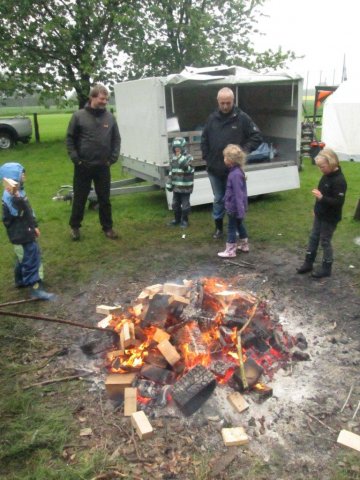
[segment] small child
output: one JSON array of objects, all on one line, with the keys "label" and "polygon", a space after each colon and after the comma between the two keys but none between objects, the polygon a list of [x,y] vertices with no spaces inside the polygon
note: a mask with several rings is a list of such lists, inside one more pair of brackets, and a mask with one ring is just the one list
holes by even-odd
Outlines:
[{"label": "small child", "polygon": [[313,225],[308,244],[305,260],[302,266],[297,269],[298,274],[303,274],[312,271],[319,245],[320,243],[323,250],[322,266],[316,271],[312,272],[312,277],[317,278],[329,277],[331,274],[333,259],[333,251],[331,243],[332,238],[338,223],[341,220],[344,201],[347,188],[347,183],[339,165],[339,160],[337,154],[329,148],[325,148],[315,157],[315,162],[323,174],[319,182],[317,189],[313,189],[312,194],[316,197],[314,208],[314,218]]},{"label": "small child", "polygon": [[171,226],[175,226],[179,225],[183,228],[188,227],[189,223],[188,217],[191,209],[190,200],[190,196],[193,190],[194,176],[194,169],[191,164],[193,157],[187,153],[186,146],[186,140],[182,137],[177,137],[173,140],[172,145],[173,155],[170,164],[169,176],[166,186],[167,190],[173,192],[172,208],[174,213],[174,219],[168,224]]},{"label": "small child", "polygon": [[246,158],[245,152],[237,145],[233,144],[229,144],[223,151],[225,165],[229,168],[229,172],[227,180],[226,190],[224,199],[225,207],[228,217],[228,230],[226,248],[224,251],[218,253],[218,257],[229,258],[236,257],[237,244],[236,242],[237,232],[239,235],[239,243],[238,250],[245,252],[249,252],[249,246],[247,233],[243,222],[248,206],[247,188],[245,174],[243,170]]},{"label": "small child", "polygon": [[36,239],[40,234],[34,214],[24,190],[25,170],[21,164],[17,163],[6,163],[0,167],[0,179],[3,179],[5,189],[2,197],[3,223],[6,228],[9,239],[14,246],[15,253],[17,258],[14,271],[16,287],[31,287],[31,297],[43,300],[51,300],[55,295],[45,291],[42,286],[42,274],[41,253]]}]

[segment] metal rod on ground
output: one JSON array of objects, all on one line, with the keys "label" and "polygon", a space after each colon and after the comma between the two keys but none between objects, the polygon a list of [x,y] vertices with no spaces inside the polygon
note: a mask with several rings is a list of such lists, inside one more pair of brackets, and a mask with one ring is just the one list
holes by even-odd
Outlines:
[{"label": "metal rod on ground", "polygon": [[21,318],[37,320],[64,324],[81,328],[95,330],[103,332],[107,332],[110,333],[118,339],[119,338],[118,334],[114,330],[107,328],[103,328],[82,324],[75,322],[60,319],[51,317],[36,315],[29,314],[19,313],[8,311],[0,310],[0,315],[7,316],[11,316]]}]

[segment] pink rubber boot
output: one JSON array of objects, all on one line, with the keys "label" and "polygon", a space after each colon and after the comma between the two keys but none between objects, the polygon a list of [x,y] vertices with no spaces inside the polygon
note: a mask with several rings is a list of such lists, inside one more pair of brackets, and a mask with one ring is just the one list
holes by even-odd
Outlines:
[{"label": "pink rubber boot", "polygon": [[226,248],[223,252],[219,252],[218,255],[219,257],[226,258],[231,258],[236,257],[236,243],[226,243]]},{"label": "pink rubber boot", "polygon": [[249,245],[248,238],[243,238],[245,239],[240,239],[237,248],[237,250],[242,252],[247,253],[249,252]]}]

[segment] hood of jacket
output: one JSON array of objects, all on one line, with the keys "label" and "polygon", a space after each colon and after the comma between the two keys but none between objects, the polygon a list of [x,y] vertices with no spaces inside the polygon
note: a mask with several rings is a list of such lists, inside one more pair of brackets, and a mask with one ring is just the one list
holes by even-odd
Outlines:
[{"label": "hood of jacket", "polygon": [[0,179],[7,178],[8,178],[20,183],[22,174],[25,170],[23,166],[21,164],[13,162],[3,164],[0,168]]}]

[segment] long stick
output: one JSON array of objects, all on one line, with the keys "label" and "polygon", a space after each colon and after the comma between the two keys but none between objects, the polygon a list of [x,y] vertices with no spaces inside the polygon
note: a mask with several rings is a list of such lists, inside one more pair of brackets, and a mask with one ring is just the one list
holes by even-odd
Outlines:
[{"label": "long stick", "polygon": [[23,390],[25,390],[33,387],[49,385],[49,384],[78,379],[89,375],[94,372],[87,372],[87,373],[75,375],[60,378],[50,379],[52,380],[47,380],[29,385],[23,387]]},{"label": "long stick", "polygon": [[241,329],[237,331],[237,348],[239,360],[239,367],[240,377],[243,384],[243,388],[246,390],[248,388],[248,384],[243,360],[241,335],[244,330],[245,330],[252,320],[257,310],[259,304],[260,304],[261,300],[260,299],[254,304],[251,315]]},{"label": "long stick", "polygon": [[21,304],[26,303],[37,301],[39,301],[39,299],[37,298],[29,298],[31,299],[26,299],[15,301],[11,301],[4,303],[0,304],[0,307],[4,307],[5,306]]},{"label": "long stick", "polygon": [[352,392],[354,385],[351,385],[351,387],[347,397],[340,411],[341,412],[343,412],[344,409],[347,404]]},{"label": "long stick", "polygon": [[114,335],[118,338],[118,334],[114,330],[107,328],[103,328],[82,324],[75,322],[60,319],[51,317],[37,315],[29,314],[19,313],[8,311],[0,310],[0,315],[7,316],[12,316],[21,318],[37,320],[64,324],[74,326],[81,328],[95,330],[105,332],[109,332]]}]

